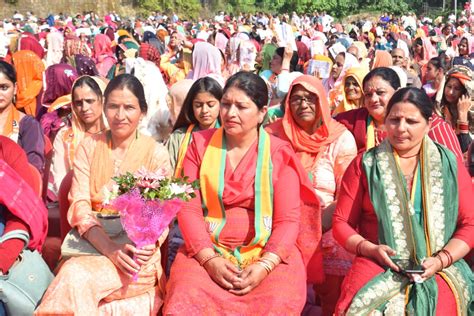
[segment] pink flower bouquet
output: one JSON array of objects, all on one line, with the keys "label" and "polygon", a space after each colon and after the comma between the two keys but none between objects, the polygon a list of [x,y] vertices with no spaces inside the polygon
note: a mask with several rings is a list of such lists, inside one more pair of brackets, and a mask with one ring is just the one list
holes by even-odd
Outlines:
[{"label": "pink flower bouquet", "polygon": [[[156,242],[176,215],[182,205],[183,201],[187,201],[195,196],[194,190],[198,188],[198,182],[196,181],[189,183],[186,178],[166,178],[164,169],[156,172],[150,172],[143,168],[133,174],[129,172],[124,175],[112,178],[116,184],[111,192],[105,192],[105,197],[104,204],[118,211],[120,215],[122,224],[130,240],[134,242],[137,248],[139,248]],[[136,274],[133,279],[136,280],[137,276]]]}]

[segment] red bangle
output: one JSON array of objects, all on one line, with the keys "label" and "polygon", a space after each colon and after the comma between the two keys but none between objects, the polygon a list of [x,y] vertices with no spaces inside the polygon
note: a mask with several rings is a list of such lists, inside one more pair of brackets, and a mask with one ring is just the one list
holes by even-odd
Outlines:
[{"label": "red bangle", "polygon": [[435,257],[441,264],[441,270],[445,269],[444,268],[444,264],[442,260],[439,255],[436,255]]},{"label": "red bangle", "polygon": [[450,252],[446,249],[442,249],[439,251],[443,253],[447,256],[448,260],[448,265],[445,267],[448,267],[452,265],[453,263],[453,258]]},{"label": "red bangle", "polygon": [[363,256],[361,252],[361,246],[363,242],[367,241],[367,239],[362,239],[364,240],[359,241],[356,247],[356,255],[359,256]]},{"label": "red bangle", "polygon": [[204,266],[204,264],[213,259],[220,256],[218,255],[220,254],[215,253],[211,255],[207,257],[206,257],[199,261],[200,266]]}]

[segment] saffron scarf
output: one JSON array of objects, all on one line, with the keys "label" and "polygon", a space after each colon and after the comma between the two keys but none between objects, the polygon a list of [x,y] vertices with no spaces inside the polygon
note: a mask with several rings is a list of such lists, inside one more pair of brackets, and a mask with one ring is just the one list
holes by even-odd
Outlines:
[{"label": "saffron scarf", "polygon": [[222,197],[225,184],[224,178],[227,152],[226,147],[226,141],[223,127],[219,128],[213,135],[207,148],[204,154],[200,172],[200,181],[205,220],[207,222],[213,243],[216,251],[242,269],[256,261],[260,256],[262,250],[271,234],[272,228],[273,206],[272,163],[270,151],[270,135],[262,128],[260,127],[258,141],[258,155],[256,167],[255,190],[255,216],[254,220],[255,230],[255,235],[248,245],[239,246],[232,250],[220,243],[219,236],[226,223],[226,215]]},{"label": "saffron scarf", "polygon": [[372,69],[374,69],[382,67],[387,67],[392,66],[393,63],[392,58],[389,52],[384,50],[376,50],[375,53],[374,61],[373,62]]},{"label": "saffron scarf", "polygon": [[367,118],[367,122],[366,145],[366,149],[367,151],[372,148],[376,146],[375,124],[373,119],[369,114]]},{"label": "saffron scarf", "polygon": [[45,68],[42,61],[33,51],[24,50],[13,53],[13,61],[17,74],[17,101],[15,105],[17,109],[24,109],[25,113],[34,117],[36,116],[37,108],[37,97],[40,93],[43,86],[43,75]]},{"label": "saffron scarf", "polygon": [[[300,160],[307,171],[314,165],[317,158],[317,153],[322,152],[342,134],[347,129],[342,125],[331,117],[326,95],[321,81],[313,76],[303,75],[294,80],[289,89],[285,104],[285,113],[281,122],[282,127],[292,146],[297,153],[301,153]],[[304,88],[318,97],[318,101],[316,105],[316,111],[320,116],[315,120],[314,125],[321,125],[316,128],[314,133],[310,135],[300,128],[294,119],[290,107],[290,99],[293,89],[298,85],[304,86]]]},{"label": "saffron scarf", "polygon": [[5,125],[3,131],[1,135],[5,136],[17,143],[18,141],[19,135],[20,111],[18,111],[14,106],[10,106],[10,111],[6,120]]},{"label": "saffron scarf", "polygon": [[186,131],[185,135],[178,152],[178,158],[175,170],[174,177],[181,177],[183,174],[183,164],[184,158],[186,153],[191,139],[191,135],[193,130],[195,126],[195,124],[190,124]]},{"label": "saffron scarf", "polygon": [[[394,249],[399,259],[408,259],[417,264],[421,264],[423,260],[443,248],[455,233],[458,213],[457,161],[453,153],[425,136],[420,153],[419,172],[419,181],[414,182],[416,192],[422,192],[411,200],[391,144],[386,140],[379,146],[370,150],[364,154],[362,162],[368,181],[370,198],[376,212],[379,229],[379,239],[381,244],[385,244]],[[393,314],[426,315],[435,315],[438,293],[438,289],[435,276],[421,283],[411,283],[406,276],[388,269],[383,273],[379,274],[370,281],[356,294],[346,315],[367,315],[376,311],[389,315]],[[453,293],[457,303],[457,315],[468,315],[468,309],[472,302],[472,271],[462,258],[450,266],[437,273],[446,281]],[[419,207],[421,216],[417,216],[416,203]]]},{"label": "saffron scarf", "polygon": [[345,84],[346,80],[350,77],[354,78],[357,83],[362,91],[362,86],[363,80],[367,73],[368,73],[368,69],[361,67],[353,67],[348,69],[343,80],[342,85],[343,94],[342,92],[343,99],[342,102],[338,105],[334,111],[333,115],[344,112],[361,107],[363,103],[363,96],[355,102],[348,100],[345,91]]},{"label": "saffron scarf", "polygon": [[[183,161],[190,143],[191,143],[192,138],[192,134],[194,131],[198,131],[201,129],[195,124],[190,124],[190,125],[187,129],[183,140],[179,148],[178,154],[178,158],[175,170],[174,177],[182,177],[183,175]],[[220,126],[219,119],[216,119],[214,124],[214,128],[219,128]]]}]

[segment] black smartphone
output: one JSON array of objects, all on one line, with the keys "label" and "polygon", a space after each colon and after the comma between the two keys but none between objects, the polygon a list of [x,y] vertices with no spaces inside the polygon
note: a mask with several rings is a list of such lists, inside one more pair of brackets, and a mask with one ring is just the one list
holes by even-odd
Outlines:
[{"label": "black smartphone", "polygon": [[400,272],[402,273],[409,274],[420,274],[424,273],[424,269],[421,265],[417,264],[416,264],[412,261],[408,259],[397,259],[395,258],[391,260],[400,268]]}]

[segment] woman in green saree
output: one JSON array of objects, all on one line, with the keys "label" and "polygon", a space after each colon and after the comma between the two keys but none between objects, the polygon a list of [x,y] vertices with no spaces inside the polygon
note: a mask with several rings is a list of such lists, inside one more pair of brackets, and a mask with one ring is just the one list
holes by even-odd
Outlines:
[{"label": "woman in green saree", "polygon": [[357,255],[352,267],[343,284],[342,293],[336,308],[336,314],[358,315],[472,315],[472,272],[463,259],[474,245],[474,214],[471,200],[473,195],[471,181],[461,161],[456,159],[453,152],[427,138],[433,107],[428,97],[421,89],[405,88],[396,92],[388,104],[385,122],[388,136],[380,145],[358,156],[347,169],[341,184],[341,190],[333,220],[333,228],[335,239],[349,251]]}]

